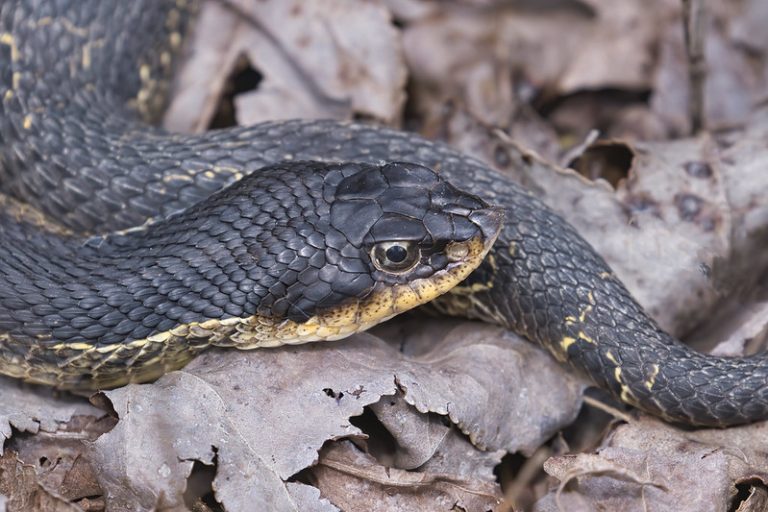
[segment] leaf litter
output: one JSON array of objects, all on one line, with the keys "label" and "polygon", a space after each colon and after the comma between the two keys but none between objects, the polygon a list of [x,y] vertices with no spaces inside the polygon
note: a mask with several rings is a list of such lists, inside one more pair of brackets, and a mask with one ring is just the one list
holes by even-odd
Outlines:
[{"label": "leaf litter", "polygon": [[[165,125],[181,132],[288,117],[362,119],[417,130],[476,156],[532,190],[578,228],[661,325],[702,349],[735,356],[765,347],[768,215],[765,137],[768,131],[766,42],[762,32],[768,13],[759,0],[708,2],[706,112],[712,132],[688,139],[686,58],[682,40],[680,1],[654,0],[653,6],[600,0],[538,2],[391,0],[359,3],[352,0],[277,1],[206,1]],[[429,319],[417,313],[340,342],[249,352],[213,350],[154,383],[123,387],[88,399],[1,380],[0,427],[5,440],[0,465],[0,490],[6,510],[533,510],[760,510],[768,500],[765,423],[720,430],[685,430],[624,409],[591,389],[585,400],[614,414],[582,406],[586,381],[559,366],[539,348],[499,328],[455,320]]]},{"label": "leaf litter", "polygon": [[[469,338],[462,324],[433,346],[413,354],[399,350],[401,340],[389,343],[379,337],[366,334],[344,341],[262,351],[256,358],[253,352],[211,350],[180,371],[167,375],[151,385],[133,385],[105,393],[120,419],[115,428],[91,444],[93,463],[103,470],[98,478],[110,501],[142,510],[181,505],[185,485],[195,460],[218,467],[212,485],[218,501],[228,510],[244,510],[249,505],[299,511],[286,482],[318,461],[318,452],[328,440],[365,439],[366,432],[349,420],[364,413],[364,407],[392,401],[399,392],[408,407],[406,419],[424,416],[416,411],[448,414],[447,425],[440,423],[442,435],[416,438],[393,427],[391,410],[376,409],[398,446],[409,446],[409,453],[426,453],[417,464],[406,464],[408,478],[433,478],[429,469],[439,464],[435,460],[450,456],[451,434],[461,431],[464,450],[476,451],[463,435],[488,448],[494,457],[490,469],[501,459],[502,450],[526,450],[543,442],[573,419],[578,410],[582,383],[561,372],[555,362],[525,344],[519,352],[512,347],[521,340],[504,341],[496,327],[479,325]],[[497,377],[514,372],[521,373],[529,366],[541,367],[540,389],[522,390],[518,408],[497,408],[498,417],[486,415],[491,404],[508,399],[506,385]],[[470,487],[482,484],[492,489],[490,497],[501,497],[491,471],[465,471],[451,465],[440,469],[439,481],[462,478]],[[405,473],[392,475],[387,485],[397,487]],[[461,370],[468,366],[488,369],[488,375]],[[527,408],[532,414],[515,419],[514,415]],[[535,432],[528,423],[539,423]],[[489,455],[480,451],[479,461]],[[538,422],[530,416],[542,415]]]}]

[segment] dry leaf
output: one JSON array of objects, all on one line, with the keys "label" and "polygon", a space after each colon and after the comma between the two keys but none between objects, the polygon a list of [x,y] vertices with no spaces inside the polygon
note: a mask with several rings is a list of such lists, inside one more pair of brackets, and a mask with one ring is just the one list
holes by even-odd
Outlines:
[{"label": "dry leaf", "polygon": [[[764,24],[764,12],[752,6],[745,14],[739,13],[740,7],[733,2],[709,2],[708,18],[709,22],[706,26],[705,54],[706,58],[705,115],[711,128],[726,127],[747,121],[758,101],[765,98],[765,92],[768,79],[768,62],[764,53],[765,48],[754,52],[744,44],[745,17],[755,16],[750,23]],[[662,35],[651,105],[653,109],[672,129],[672,133],[680,135],[688,132],[689,124],[687,119],[689,91],[687,73],[687,59],[680,27],[670,23]],[[759,41],[761,31],[754,31],[749,39],[754,42]]]},{"label": "dry leaf", "polygon": [[9,512],[39,511],[62,512],[81,512],[80,508],[74,505],[54,491],[49,489],[39,481],[34,468],[19,461],[13,453],[9,451],[0,456],[0,492],[3,496],[0,505]]},{"label": "dry leaf", "polygon": [[644,416],[635,422],[617,427],[596,454],[583,454],[554,457],[545,464],[546,471],[560,482],[560,486],[552,490],[535,507],[536,511],[579,510],[585,505],[591,510],[597,509],[634,511],[659,510],[697,511],[735,509],[733,499],[736,495],[735,481],[752,481],[765,473],[768,462],[763,446],[768,438],[768,424],[762,423],[728,429],[706,429],[690,432],[678,429]]},{"label": "dry leaf", "polygon": [[[397,351],[402,339],[389,344],[371,335],[358,335],[346,341],[250,352],[212,350],[199,357],[184,370],[167,375],[154,384],[130,386],[106,393],[120,419],[115,429],[99,438],[93,445],[92,459],[108,501],[122,507],[131,504],[145,511],[157,506],[178,506],[194,460],[217,465],[217,474],[213,484],[218,501],[235,511],[240,503],[255,503],[283,510],[300,510],[283,483],[317,460],[317,453],[325,441],[363,435],[348,419],[362,413],[364,407],[401,389],[406,400],[420,410],[445,414],[478,444],[511,450],[531,450],[571,420],[577,412],[582,384],[567,377],[547,355],[511,335],[500,335],[502,330],[480,324],[461,325],[442,339],[408,345],[404,354]],[[525,374],[525,368],[538,367],[535,377]],[[511,404],[507,409],[492,406],[503,401]]]},{"label": "dry leaf", "polygon": [[67,394],[57,393],[48,388],[22,385],[18,380],[0,377],[0,388],[3,399],[0,403],[0,434],[4,443],[0,446],[0,454],[5,443],[11,436],[12,432],[11,427],[23,432],[35,433],[39,431],[55,432],[63,425],[67,423],[75,416],[88,416],[99,417],[103,416],[104,412],[91,405],[85,399]]},{"label": "dry leaf", "polygon": [[[386,465],[408,470],[414,469],[423,465],[432,458],[451,431],[451,427],[444,422],[441,416],[434,414],[424,414],[420,413],[403,399],[402,394],[399,393],[391,397],[385,397],[369,407],[393,438],[397,446]],[[380,462],[383,457],[377,456]]]},{"label": "dry leaf", "polygon": [[202,131],[209,125],[227,79],[238,62],[244,59],[262,76],[256,90],[237,96],[235,102],[238,124],[252,124],[260,121],[296,118],[349,118],[360,115],[391,123],[398,119],[405,99],[404,89],[406,76],[399,42],[388,11],[374,2],[359,3],[354,0],[273,0],[257,2],[253,0],[230,0],[226,2],[205,2],[198,22],[190,57],[179,74],[176,93],[165,117],[165,127],[175,131]]},{"label": "dry leaf", "polygon": [[[735,286],[752,283],[768,265],[767,159],[768,109],[753,112],[768,79],[763,28],[768,12],[760,0],[706,2],[711,14],[707,44],[707,115],[716,126],[745,124],[745,129],[690,140],[642,142],[687,130],[687,83],[678,0],[656,0],[648,4],[596,0],[543,2],[490,0],[356,2],[352,0],[231,0],[205,3],[192,52],[167,119],[172,130],[199,131],[210,125],[233,72],[245,61],[258,77],[256,89],[233,98],[238,123],[293,117],[373,118],[392,125],[405,120],[514,176],[574,223],[661,324],[677,334],[689,331]],[[71,510],[70,502],[92,493],[97,508],[101,490],[88,471],[95,468],[110,509],[186,509],[183,494],[196,463],[213,468],[215,499],[227,510],[449,509],[485,510],[494,507],[500,491],[492,472],[504,451],[531,454],[576,418],[584,383],[566,373],[539,349],[499,329],[472,323],[416,320],[391,324],[376,330],[390,342],[366,334],[340,343],[248,353],[213,351],[152,385],[133,386],[106,393],[119,417],[118,425],[83,452],[84,440],[94,432],[66,430],[81,419],[105,414],[80,398],[53,395],[1,379],[0,430],[6,439],[2,489],[10,509],[33,502],[46,509]],[[758,509],[765,504],[765,425],[688,433],[643,417],[613,430],[596,453],[555,457],[546,469],[563,484],[540,501],[538,510],[563,510],[624,509]],[[760,345],[766,333],[765,297],[756,294],[728,325],[716,318],[696,332],[697,347],[739,353],[751,342]],[[633,141],[602,141],[562,154],[594,129],[632,135]],[[349,418],[364,413],[376,416],[386,435],[358,428]],[[572,160],[599,181],[589,181],[553,162]],[[382,435],[395,445],[387,454],[374,448]],[[406,78],[411,98],[403,111]],[[33,434],[11,438],[12,428]],[[615,150],[631,158],[610,160]],[[364,454],[347,439],[371,450]],[[731,503],[738,485],[740,503]]]},{"label": "dry leaf", "polygon": [[80,504],[81,500],[103,494],[97,483],[93,468],[86,456],[87,444],[112,428],[115,424],[111,417],[97,418],[86,416],[78,416],[56,432],[39,432],[35,435],[15,436],[6,447],[16,454],[16,458],[27,466],[34,468],[39,483],[47,489],[55,490],[57,495],[71,502]]},{"label": "dry leaf", "polygon": [[415,472],[384,467],[369,455],[358,450],[349,442],[333,443],[321,452],[320,462],[312,472],[321,491],[344,510],[364,510],[374,512],[392,512],[412,510],[485,512],[494,508],[500,501],[501,496],[498,487],[493,479],[487,480],[483,478],[458,476],[453,471],[441,472],[427,470]]},{"label": "dry leaf", "polygon": [[[695,190],[701,205],[697,211],[719,219],[728,218],[730,205],[724,204],[722,179],[711,178],[711,182],[699,185],[683,170],[687,161],[707,162],[709,141],[687,141],[630,147],[635,156],[630,180],[617,192],[604,181],[590,181],[573,172],[549,163],[511,141],[505,141],[505,148],[513,169],[517,170],[524,184],[573,224],[607,261],[621,280],[662,326],[673,332],[685,332],[694,320],[700,320],[721,291],[721,284],[713,282],[706,269],[712,269],[719,258],[723,258],[730,251],[727,225],[698,222],[699,217],[684,210],[689,217],[681,219],[680,209],[685,207],[686,190]],[[668,176],[663,183],[657,179],[661,173]]]},{"label": "dry leaf", "polygon": [[[574,419],[580,407],[584,382],[568,374],[545,352],[519,337],[500,328],[473,322],[443,320],[428,322],[416,320],[411,323],[389,325],[373,331],[399,343],[406,360],[421,363],[417,368],[402,363],[396,367],[396,379],[406,401],[420,411],[446,415],[479,447],[492,450],[503,449],[510,452],[532,453],[539,445]],[[401,335],[393,335],[393,329],[401,330]],[[530,368],[537,368],[535,376],[530,374]],[[414,328],[417,321],[420,329]],[[496,407],[503,402],[505,407]]]}]

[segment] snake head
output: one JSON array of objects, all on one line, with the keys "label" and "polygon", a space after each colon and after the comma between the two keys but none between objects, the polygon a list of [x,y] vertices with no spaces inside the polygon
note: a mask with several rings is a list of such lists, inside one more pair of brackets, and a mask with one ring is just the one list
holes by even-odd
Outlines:
[{"label": "snake head", "polygon": [[271,234],[261,246],[262,252],[276,252],[269,245],[280,245],[280,262],[265,254],[257,255],[267,273],[273,276],[258,302],[257,314],[249,321],[254,329],[244,329],[236,344],[242,348],[343,338],[431,300],[459,283],[479,265],[493,244],[502,226],[503,213],[475,196],[459,191],[430,168],[408,163],[392,163],[381,166],[362,164],[328,164],[302,162],[289,165],[297,174],[288,186],[293,191],[282,194],[273,187],[273,192],[286,199],[297,198],[304,204],[300,217],[286,218],[272,228]]}]

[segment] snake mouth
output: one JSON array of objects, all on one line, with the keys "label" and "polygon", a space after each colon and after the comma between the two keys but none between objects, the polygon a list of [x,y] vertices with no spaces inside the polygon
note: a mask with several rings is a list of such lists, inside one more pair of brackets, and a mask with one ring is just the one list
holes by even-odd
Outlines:
[{"label": "snake mouth", "polygon": [[427,277],[387,286],[378,286],[366,298],[323,310],[303,322],[284,319],[278,320],[257,316],[239,319],[241,326],[231,333],[227,346],[243,349],[249,349],[321,341],[337,340],[368,329],[399,314],[431,301],[441,295],[446,293],[469,276],[482,262],[494,244],[502,229],[504,217],[503,209],[494,206],[473,211],[469,218],[479,229],[479,234],[461,243],[461,254],[440,270]]}]

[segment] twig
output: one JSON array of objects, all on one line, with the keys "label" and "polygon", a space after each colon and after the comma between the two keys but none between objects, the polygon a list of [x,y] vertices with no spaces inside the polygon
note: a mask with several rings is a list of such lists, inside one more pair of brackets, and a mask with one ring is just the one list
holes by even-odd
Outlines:
[{"label": "twig", "polygon": [[502,512],[513,512],[520,506],[519,499],[526,487],[528,487],[542,470],[544,462],[552,455],[552,449],[548,446],[544,445],[539,447],[524,463],[514,480],[510,484],[505,493],[504,500],[499,509]]},{"label": "twig", "polygon": [[624,421],[627,423],[632,423],[633,421],[632,417],[628,414],[597,399],[593,398],[589,396],[584,396],[583,400],[586,404],[603,411],[617,419]]},{"label": "twig", "polygon": [[685,43],[688,63],[689,86],[690,90],[688,107],[691,124],[691,133],[696,134],[705,128],[706,124],[704,106],[704,94],[706,78],[706,64],[704,50],[706,28],[705,27],[706,16],[703,0],[683,0],[683,23]]},{"label": "twig", "polygon": [[564,168],[568,168],[570,163],[572,162],[582,155],[600,136],[600,132],[595,129],[590,130],[590,131],[582,142],[568,150],[561,159],[559,165]]}]

